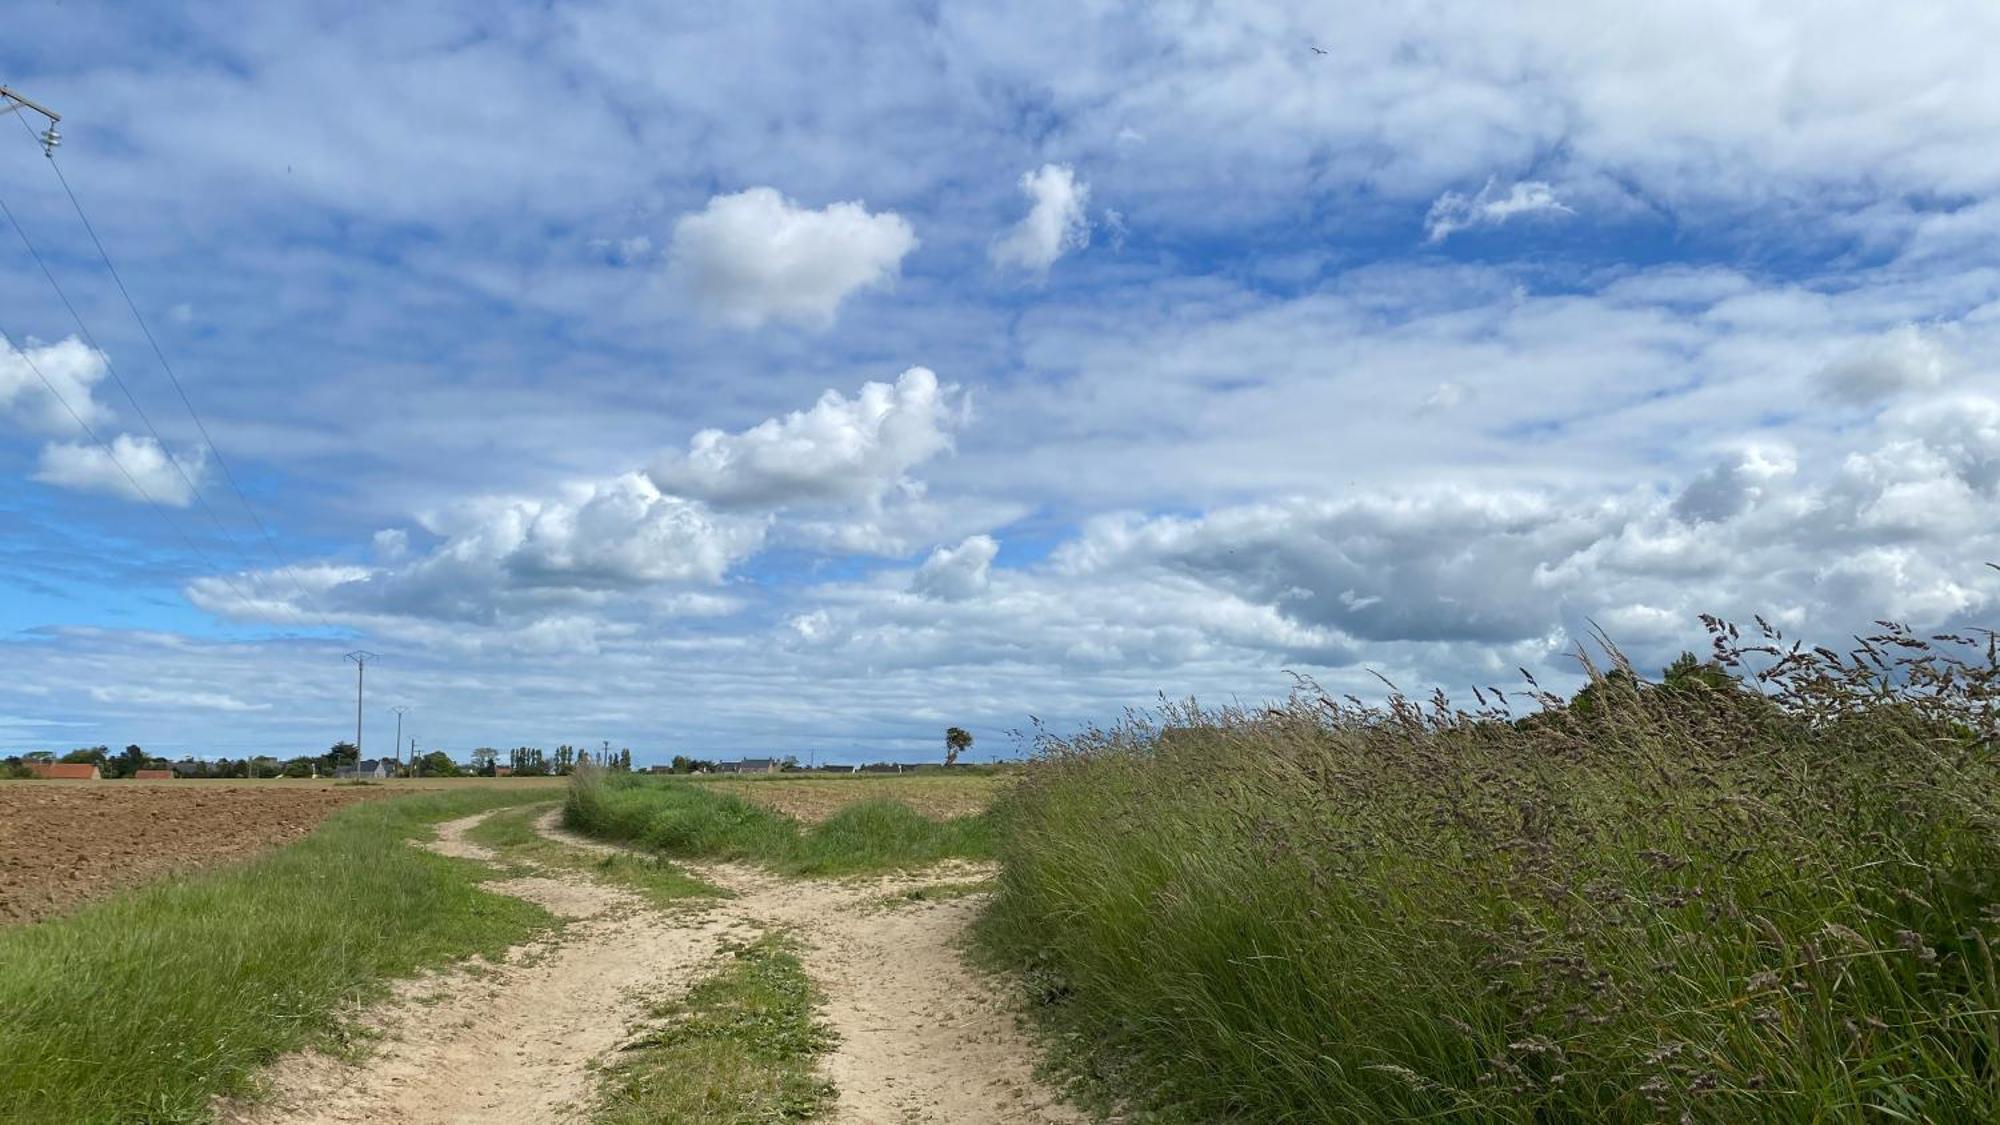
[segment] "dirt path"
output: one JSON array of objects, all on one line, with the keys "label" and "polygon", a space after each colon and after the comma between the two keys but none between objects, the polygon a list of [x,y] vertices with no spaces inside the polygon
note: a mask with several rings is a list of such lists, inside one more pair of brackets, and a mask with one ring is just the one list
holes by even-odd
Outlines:
[{"label": "dirt path", "polygon": [[[949,863],[920,873],[851,881],[788,879],[739,865],[685,864],[692,872],[738,895],[684,911],[660,913],[629,892],[565,871],[489,882],[489,889],[533,901],[570,923],[557,938],[515,948],[497,965],[474,965],[411,982],[367,1022],[383,1039],[359,1067],[313,1052],[282,1060],[268,1073],[274,1096],[267,1102],[220,1111],[226,1125],[533,1123],[578,1120],[597,1080],[593,1067],[623,1041],[652,1005],[689,987],[725,940],[748,940],[771,927],[788,927],[804,942],[806,968],[827,996],[826,1017],[841,1037],[823,1070],[839,1091],[834,1121],[846,1125],[1068,1125],[1083,1121],[1033,1078],[1034,1052],[995,984],[964,966],[959,950],[980,896],[884,906],[884,898],[920,887],[984,877],[991,868]],[[433,849],[448,856],[492,862],[498,857],[466,837],[486,814],[441,824]],[[552,811],[535,825],[550,840],[598,854],[623,850],[562,831]]]},{"label": "dirt path", "polygon": [[[882,906],[883,899],[912,889],[992,875],[989,866],[955,862],[910,874],[851,881],[786,879],[748,866],[685,864],[692,872],[737,894],[727,911],[758,926],[788,926],[807,944],[806,968],[828,997],[826,1015],[841,1037],[824,1068],[840,1093],[835,1121],[855,1125],[931,1122],[959,1125],[1070,1123],[1085,1119],[1056,1100],[1034,1076],[1035,1049],[1022,1033],[998,985],[965,965],[959,951],[984,896]],[[537,821],[537,830],[558,842],[600,853],[619,849],[561,830],[553,812]]]},{"label": "dirt path", "polygon": [[[515,948],[499,965],[474,966],[413,982],[370,1021],[383,1038],[359,1068],[312,1051],[280,1061],[269,1074],[274,1096],[266,1103],[220,1114],[228,1125],[359,1122],[429,1125],[474,1122],[536,1124],[571,1119],[595,1087],[590,1064],[620,1043],[653,1000],[685,990],[725,937],[754,937],[731,918],[716,915],[672,917],[650,909],[636,895],[583,878],[532,876],[488,883],[489,889],[535,902],[571,923],[555,939]],[[447,856],[491,861],[494,854],[465,837],[485,814],[441,824],[433,849]]]}]

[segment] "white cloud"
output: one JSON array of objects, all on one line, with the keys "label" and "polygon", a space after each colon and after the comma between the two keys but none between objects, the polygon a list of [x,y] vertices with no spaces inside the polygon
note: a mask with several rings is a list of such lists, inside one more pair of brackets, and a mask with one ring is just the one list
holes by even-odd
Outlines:
[{"label": "white cloud", "polygon": [[57,442],[43,447],[35,480],[60,487],[102,493],[135,500],[150,499],[172,507],[185,507],[193,502],[205,471],[205,457],[199,448],[185,455],[171,456],[151,437],[119,434],[110,441],[108,448],[96,444]]},{"label": "white cloud", "polygon": [[99,685],[90,687],[90,697],[100,703],[176,709],[183,708],[229,712],[252,712],[270,710],[269,703],[252,704],[225,693],[197,690],[167,690],[138,686],[109,686]]},{"label": "white cloud", "polygon": [[758,187],[712,198],[704,210],[683,216],[676,223],[669,252],[669,272],[708,316],[737,328],[752,329],[774,320],[823,327],[831,324],[842,301],[858,290],[890,286],[898,276],[901,262],[919,243],[909,223],[894,213],[870,214],[861,202],[836,202],[816,211],[799,205],[769,187]]},{"label": "white cloud", "polygon": [[[25,349],[16,349],[0,341],[0,417],[12,417],[22,425],[41,432],[60,435],[78,435],[77,422],[71,411],[90,426],[109,420],[111,411],[93,398],[93,388],[108,374],[105,356],[73,336],[53,344],[42,345],[30,339]],[[44,377],[63,401],[59,402],[43,384]]]},{"label": "white cloud", "polygon": [[1855,402],[1871,402],[1909,391],[1933,389],[1945,383],[1955,370],[1955,357],[1938,338],[1913,325],[1903,325],[1819,372],[1821,378],[1836,394]]},{"label": "white cloud", "polygon": [[[709,616],[742,608],[736,600],[677,587],[718,587],[735,566],[764,549],[777,531],[787,543],[825,551],[901,554],[945,530],[998,523],[1019,513],[1012,505],[931,502],[907,472],[947,448],[968,414],[963,397],[925,368],[908,368],[894,384],[867,383],[852,397],[830,390],[813,406],[736,433],[703,430],[683,451],[660,457],[652,470],[568,485],[545,497],[489,496],[427,515],[423,526],[442,542],[413,557],[407,531],[391,528],[374,534],[376,564],[294,568],[316,603],[331,618],[430,637],[436,621],[493,628],[513,645],[532,649],[590,628],[594,641],[630,629],[631,618]],[[199,605],[243,618],[297,622],[305,613],[268,574],[259,574],[246,586],[212,577],[196,581],[189,591]]]},{"label": "white cloud", "polygon": [[686,453],[674,452],[659,458],[648,472],[663,490],[730,507],[779,507],[793,503],[874,500],[899,483],[910,469],[952,447],[952,435],[966,420],[965,399],[926,368],[911,367],[893,385],[870,381],[852,399],[829,389],[812,408],[769,420],[737,434],[707,429],[695,435]]},{"label": "white cloud", "polygon": [[981,534],[967,538],[956,547],[937,547],[913,575],[911,586],[913,591],[923,596],[946,600],[960,600],[976,596],[989,588],[991,565],[998,552],[998,542],[990,536]]},{"label": "white cloud", "polygon": [[1573,214],[1572,209],[1557,198],[1550,184],[1539,181],[1523,181],[1515,183],[1503,194],[1496,192],[1496,181],[1490,178],[1477,194],[1469,196],[1456,192],[1445,192],[1434,201],[1426,218],[1427,240],[1434,243],[1441,242],[1456,232],[1477,227],[1500,225],[1517,216],[1533,214]]},{"label": "white cloud", "polygon": [[[1091,189],[1077,180],[1071,166],[1045,163],[1039,170],[1024,173],[1018,184],[1031,201],[1030,212],[990,248],[990,255],[995,265],[1016,267],[1043,274],[1066,252],[1085,247],[1089,240],[1089,225],[1085,214]],[[1116,221],[1122,237],[1122,216]]]}]

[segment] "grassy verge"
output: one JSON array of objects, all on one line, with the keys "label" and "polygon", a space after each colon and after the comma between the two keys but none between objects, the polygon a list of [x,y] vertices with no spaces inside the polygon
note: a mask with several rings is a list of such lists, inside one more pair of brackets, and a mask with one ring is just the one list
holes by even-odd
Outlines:
[{"label": "grassy verge", "polygon": [[1379,711],[1306,693],[1279,711],[1166,713],[1160,720],[1050,743],[1008,808],[999,893],[980,934],[986,949],[1020,970],[1073,1070],[1167,1120],[1553,1122],[2000,1121],[2000,787],[1992,703],[2000,669],[1978,654],[1962,661],[1899,633],[1852,658],[1803,655],[1767,641],[1760,694],[1731,679],[1755,661],[1724,632],[1719,666],[1686,665],[1657,685],[1617,668],[1582,695],[1525,717],[1395,701]]},{"label": "grassy verge", "polygon": [[815,1058],[833,1044],[833,1033],[815,1017],[817,995],[791,945],[782,936],[767,936],[733,951],[726,967],[692,989],[685,999],[655,1012],[661,1026],[628,1048],[622,1060],[608,1072],[594,1119],[602,1125],[644,1125],[664,1121],[720,1125],[801,1120],[815,1116],[832,1101],[833,1087],[815,1073]]},{"label": "grassy verge", "polygon": [[478,824],[468,835],[474,841],[497,851],[503,860],[524,862],[542,867],[576,871],[629,888],[659,906],[677,905],[695,897],[726,897],[730,892],[689,875],[665,860],[623,855],[593,856],[540,835],[534,828],[534,821],[551,806],[542,804],[497,813]]},{"label": "grassy verge", "polygon": [[551,921],[531,904],[482,891],[478,867],[406,846],[436,822],[533,797],[489,789],[365,802],[337,811],[311,836],[250,863],[125,892],[58,919],[0,930],[0,1121],[83,1123],[203,1121],[215,1096],[250,1093],[257,1070],[280,1055],[339,1035],[339,1015],[349,1004],[378,995],[386,980],[467,955],[497,955]]},{"label": "grassy verge", "polygon": [[757,862],[788,874],[841,875],[922,866],[950,858],[988,858],[992,853],[992,814],[932,821],[896,800],[872,799],[851,804],[815,826],[802,826],[798,821],[732,794],[689,782],[593,772],[573,776],[564,805],[564,823],[570,828],[601,838],[626,841],[673,856]]}]

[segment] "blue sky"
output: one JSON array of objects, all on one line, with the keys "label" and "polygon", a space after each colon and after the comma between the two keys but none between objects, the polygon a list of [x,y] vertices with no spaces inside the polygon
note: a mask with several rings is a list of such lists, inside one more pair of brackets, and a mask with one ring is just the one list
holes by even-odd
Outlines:
[{"label": "blue sky", "polygon": [[[1762,614],[1805,636],[1838,638],[1886,615],[1924,627],[1989,623],[2000,580],[2000,383],[1995,382],[2000,86],[1985,63],[2000,26],[1991,4],[1658,4],[1605,22],[1592,5],[1016,4],[733,5],[715,12],[611,1],[573,4],[25,5],[0,49],[0,79],[65,113],[61,164],[214,440],[204,443],[30,138],[0,144],[0,193],[73,301],[87,339],[7,226],[0,258],[0,750],[136,741],[164,753],[306,752],[351,732],[350,648],[372,649],[370,731],[405,703],[424,746],[612,743],[638,755],[816,750],[835,757],[927,756],[954,722],[998,753],[1032,716],[1060,725],[1105,718],[1165,695],[1250,700],[1283,694],[1295,669],[1342,690],[1514,685],[1523,666],[1559,682],[1593,621],[1647,663],[1701,643],[1697,613]],[[47,394],[45,375],[108,444],[89,443]],[[266,544],[225,479],[223,463],[272,534]]]}]

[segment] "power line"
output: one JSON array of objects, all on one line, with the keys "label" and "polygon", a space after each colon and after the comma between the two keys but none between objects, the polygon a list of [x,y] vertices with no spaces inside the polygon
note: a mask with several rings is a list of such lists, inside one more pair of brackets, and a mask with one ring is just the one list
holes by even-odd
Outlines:
[{"label": "power line", "polygon": [[[53,143],[44,142],[50,166],[134,318],[228,484],[259,533],[276,567],[301,598],[302,608],[309,610],[324,628],[335,629],[316,598],[305,587],[277,549],[275,539],[255,511],[225,461],[111,259],[69,182],[54,158]],[[166,442],[117,369],[106,350],[99,346],[92,333],[13,213],[0,200],[0,208],[76,324],[87,344],[99,353],[107,372],[160,447],[163,455],[231,549],[245,565],[245,575],[252,584],[257,586],[256,568],[181,462],[170,453]],[[7,90],[7,98],[29,105],[33,104]],[[32,139],[36,136],[23,115],[21,123]],[[48,110],[34,106],[38,111],[55,118]]]},{"label": "power line", "polygon": [[41,369],[27,351],[14,345],[12,336],[0,327],[0,342],[21,359],[84,434],[103,450],[106,456],[139,495],[198,558],[240,597],[255,601],[223,574],[225,570],[205,553],[171,515],[118,458],[114,449],[99,436]]},{"label": "power line", "polygon": [[159,431],[120,374],[108,351],[101,346],[10,207],[0,197],[0,210],[70,315],[84,341],[99,357],[107,372],[159,447],[163,458],[185,486],[193,499],[216,526],[224,541],[243,564],[250,581],[255,585],[255,568],[213,508],[202,494],[198,485],[178,458],[173,455],[164,436]]},{"label": "power line", "polygon": [[247,497],[210,434],[147,321],[141,312],[52,152],[49,164],[144,337],[244,512],[258,532],[274,563],[324,624],[330,626],[316,597],[299,581],[290,565],[285,562],[274,537]]}]

